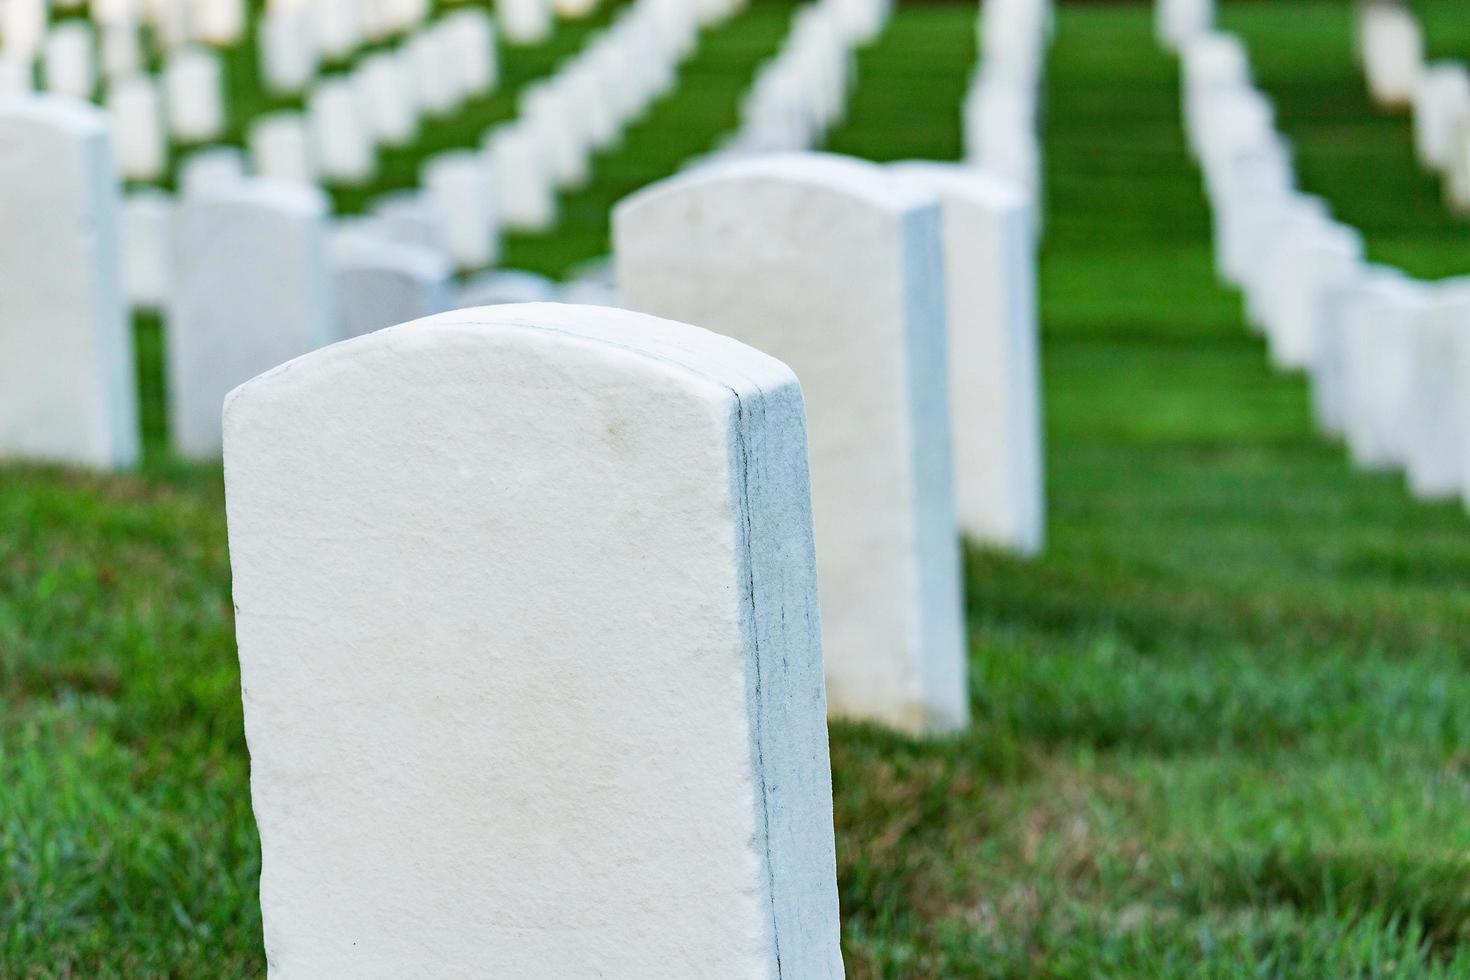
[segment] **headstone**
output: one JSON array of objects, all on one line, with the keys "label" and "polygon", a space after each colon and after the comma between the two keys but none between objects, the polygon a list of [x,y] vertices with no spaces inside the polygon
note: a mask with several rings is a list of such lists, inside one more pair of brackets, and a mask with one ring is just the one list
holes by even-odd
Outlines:
[{"label": "headstone", "polygon": [[1413,121],[1416,153],[1421,164],[1432,170],[1444,172],[1453,164],[1455,131],[1470,115],[1470,73],[1463,64],[1456,62],[1441,62],[1430,66],[1420,78],[1414,93]]},{"label": "headstone", "polygon": [[27,95],[35,90],[35,82],[30,58],[16,56],[0,48],[0,98],[19,97]]},{"label": "headstone", "polygon": [[442,253],[420,246],[395,242],[369,234],[350,232],[334,236],[331,252],[333,281],[338,319],[338,337],[343,339],[357,336],[447,310],[453,307],[452,265]]},{"label": "headstone", "polygon": [[360,0],[318,0],[313,4],[316,41],[324,58],[334,62],[346,62],[364,40],[363,24]]},{"label": "headstone", "polygon": [[258,49],[261,77],[267,89],[275,94],[296,94],[306,90],[318,67],[318,55],[311,23],[312,6],[307,4],[274,5],[262,14],[258,21]]},{"label": "headstone", "polygon": [[1368,470],[1402,466],[1406,462],[1410,396],[1413,382],[1413,356],[1419,330],[1431,307],[1429,289],[1425,284],[1403,277],[1376,281],[1348,311],[1343,333],[1344,397],[1344,435],[1353,463]]},{"label": "headstone", "polygon": [[256,175],[270,180],[309,185],[316,183],[317,168],[313,157],[310,134],[305,118],[297,112],[276,112],[257,117],[250,127],[248,141],[253,170]]},{"label": "headstone", "polygon": [[448,313],[321,350],[240,387],[226,403],[227,511],[252,795],[264,853],[260,891],[267,958],[282,977],[842,977],[829,770],[801,394],[787,367],[722,336],[624,311],[523,304]]},{"label": "headstone", "polygon": [[446,61],[446,52],[440,40],[439,28],[435,27],[417,34],[406,42],[405,48],[412,86],[416,102],[428,116],[443,118],[453,114],[462,102],[456,86],[456,79],[452,65]]},{"label": "headstone", "polygon": [[245,154],[236,147],[220,145],[204,148],[193,153],[185,159],[179,169],[178,188],[182,195],[189,196],[213,190],[228,189],[245,180],[247,171]]},{"label": "headstone", "polygon": [[96,88],[95,38],[89,21],[69,20],[57,24],[47,36],[44,52],[44,73],[47,90],[54,94],[85,100],[92,98]]},{"label": "headstone", "polygon": [[310,93],[307,102],[307,119],[311,137],[312,156],[324,181],[341,185],[361,185],[371,180],[377,172],[377,153],[370,129],[360,113],[360,107],[352,84],[345,75],[322,79]]},{"label": "headstone", "polygon": [[1361,7],[1361,56],[1370,94],[1377,104],[1387,107],[1406,107],[1412,104],[1414,92],[1423,68],[1424,48],[1422,33],[1415,15],[1406,7],[1393,2],[1368,2]]},{"label": "headstone", "polygon": [[126,18],[102,25],[100,33],[102,73],[109,81],[109,90],[120,80],[134,75],[144,69],[144,61],[138,25],[134,19]]},{"label": "headstone", "polygon": [[442,45],[448,69],[454,74],[454,88],[465,96],[479,98],[489,94],[497,85],[498,73],[493,22],[488,12],[477,8],[455,10],[441,19]]},{"label": "headstone", "polygon": [[1464,370],[1470,363],[1470,280],[1462,277],[1433,285],[1429,312],[1417,325],[1413,347],[1407,424],[1406,473],[1410,490],[1419,500],[1449,499],[1460,495],[1470,464],[1469,426],[1470,392],[1466,391]]},{"label": "headstone", "polygon": [[492,265],[498,257],[499,247],[498,221],[488,171],[478,154],[464,149],[442,152],[430,158],[422,166],[420,184],[445,222],[449,250],[459,269],[477,269]]},{"label": "headstone", "polygon": [[522,270],[501,269],[481,274],[470,279],[460,288],[453,306],[458,309],[517,303],[548,302],[557,298],[557,285],[545,276]]},{"label": "headstone", "polygon": [[49,18],[46,0],[7,0],[0,8],[0,38],[4,38],[4,48],[7,56],[27,64],[41,54],[44,43]]},{"label": "headstone", "polygon": [[138,75],[115,80],[108,86],[107,105],[113,143],[122,176],[129,180],[153,181],[163,178],[168,166],[168,144],[164,128],[163,109],[157,83],[151,76]]},{"label": "headstone", "polygon": [[526,232],[545,232],[557,224],[558,204],[553,176],[534,134],[522,123],[511,123],[494,128],[487,134],[484,145],[486,162],[494,188],[494,196],[500,210],[500,217],[506,228]]},{"label": "headstone", "polygon": [[327,201],[318,190],[249,179],[229,189],[207,191],[181,201],[176,220],[176,273],[167,320],[167,357],[171,434],[182,457],[207,458],[219,455],[221,407],[226,393],[247,379],[335,339],[336,331],[326,233]]},{"label": "headstone", "polygon": [[585,185],[590,178],[590,149],[577,118],[567,90],[554,82],[540,82],[527,86],[520,94],[520,124],[526,127],[540,145],[540,156],[547,162],[557,186],[566,189],[576,189]]},{"label": "headstone", "polygon": [[391,147],[405,146],[412,143],[419,131],[419,107],[416,101],[406,58],[394,52],[376,52],[362,59],[353,73],[353,85],[358,101],[358,113],[364,119],[376,142]]},{"label": "headstone", "polygon": [[122,274],[125,294],[130,306],[139,310],[161,311],[166,308],[169,296],[173,264],[173,225],[174,203],[167,193],[154,189],[140,189],[127,195],[122,204],[121,238]]},{"label": "headstone", "polygon": [[542,44],[550,39],[554,25],[550,0],[498,0],[495,6],[498,23],[507,43],[518,46],[533,46]]},{"label": "headstone", "polygon": [[1215,16],[1214,0],[1154,0],[1156,33],[1160,43],[1170,50],[1179,49],[1193,37],[1212,28]]},{"label": "headstone", "polygon": [[223,76],[219,56],[210,50],[202,48],[179,48],[170,53],[164,71],[165,100],[171,132],[177,141],[188,143],[205,142],[222,136],[226,120],[223,87]]},{"label": "headstone", "polygon": [[1268,333],[1272,363],[1283,369],[1307,369],[1316,363],[1318,342],[1323,317],[1326,292],[1348,282],[1361,266],[1363,251],[1361,236],[1354,230],[1336,222],[1308,220],[1299,233],[1293,236],[1276,253],[1267,273],[1274,281],[1271,287],[1274,297],[1274,326]]},{"label": "headstone", "polygon": [[95,108],[58,96],[0,100],[0,277],[0,456],[100,467],[127,467],[137,461],[139,446],[133,350],[118,261],[118,177],[110,154],[105,117]]},{"label": "headstone", "polygon": [[244,38],[246,23],[245,0],[195,0],[199,13],[199,24],[198,35],[201,40],[215,46],[229,46],[237,44]]},{"label": "headstone", "polygon": [[1034,208],[1022,186],[957,164],[915,162],[896,165],[896,172],[940,197],[943,213],[950,409],[954,441],[955,502],[960,528],[979,542],[1029,555],[1042,551],[1045,523]]},{"label": "headstone", "polygon": [[450,250],[446,218],[429,194],[421,191],[413,190],[387,194],[375,199],[371,211],[373,221],[378,233],[391,240],[425,247],[447,254]]},{"label": "headstone", "polygon": [[756,157],[707,167],[658,183],[618,204],[613,217],[618,287],[628,308],[679,318],[735,337],[788,362],[802,381],[810,422],[814,501],[829,700],[834,714],[875,720],[913,732],[963,727],[968,711],[960,604],[959,558],[951,475],[941,231],[938,201],[873,165],[826,154]]}]

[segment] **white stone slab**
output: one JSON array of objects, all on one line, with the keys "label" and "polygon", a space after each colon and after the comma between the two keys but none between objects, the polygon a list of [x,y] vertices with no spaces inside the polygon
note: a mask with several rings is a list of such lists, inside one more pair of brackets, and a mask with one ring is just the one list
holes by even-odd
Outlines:
[{"label": "white stone slab", "polygon": [[462,95],[457,86],[457,76],[447,59],[439,28],[434,26],[411,38],[405,43],[406,63],[409,69],[412,88],[417,105],[429,116],[442,118],[452,115],[462,104]]},{"label": "white stone slab", "polygon": [[397,147],[410,145],[418,135],[420,125],[419,108],[413,89],[413,82],[406,58],[395,52],[377,52],[363,58],[353,73],[353,85],[358,101],[358,113],[365,121],[375,141],[381,145]]},{"label": "white stone slab", "polygon": [[125,294],[129,303],[135,310],[161,311],[167,307],[174,264],[173,199],[165,192],[153,189],[141,189],[131,192],[124,200],[121,213],[122,273]]},{"label": "white stone slab", "polygon": [[1363,293],[1348,313],[1343,334],[1344,392],[1344,436],[1354,464],[1366,469],[1401,467],[1406,461],[1414,356],[1419,328],[1431,307],[1429,290],[1423,283],[1401,278],[1378,281]]},{"label": "white stone slab", "polygon": [[96,43],[93,28],[89,22],[76,20],[62,21],[51,29],[47,36],[44,49],[44,67],[45,87],[50,93],[90,101],[97,86]]},{"label": "white stone slab", "polygon": [[436,977],[841,978],[831,801],[801,394],[788,368],[722,336],[626,312],[538,304],[457,311],[333,346],[271,372],[232,393],[225,411],[229,535],[253,801],[263,849],[261,896],[267,954],[275,977]]},{"label": "white stone slab", "polygon": [[549,161],[543,154],[541,144],[524,124],[511,123],[494,128],[487,134],[484,144],[484,153],[501,219],[506,228],[518,231],[543,232],[555,227],[559,210],[555,184]]},{"label": "white stone slab", "polygon": [[455,308],[463,309],[476,307],[517,303],[548,302],[557,298],[557,284],[545,276],[522,270],[500,269],[470,278],[459,290],[454,304]]},{"label": "white stone slab", "polygon": [[453,308],[453,266],[444,254],[425,247],[397,242],[371,234],[349,232],[334,236],[331,251],[332,273],[338,320],[338,339],[346,339]]},{"label": "white stone slab", "polygon": [[118,80],[130,77],[144,69],[145,65],[138,25],[134,19],[128,18],[102,25],[100,32],[100,60],[102,73],[109,82],[109,90]]},{"label": "white stone slab", "polygon": [[1169,49],[1178,49],[1195,36],[1212,28],[1215,17],[1214,0],[1154,0],[1156,34],[1161,43]]},{"label": "white stone slab", "polygon": [[152,181],[160,179],[166,174],[168,163],[168,143],[164,125],[163,108],[157,81],[152,76],[137,75],[115,80],[109,86],[106,101],[113,144],[122,175],[129,180]]},{"label": "white stone slab", "polygon": [[309,185],[315,184],[318,172],[313,152],[310,130],[304,115],[296,112],[276,112],[257,117],[252,123],[247,137],[253,173],[269,180]]},{"label": "white stone slab", "polygon": [[692,322],[735,337],[789,362],[803,383],[809,411],[818,551],[830,706],[835,714],[877,720],[912,732],[962,727],[969,711],[960,605],[959,555],[951,472],[941,233],[938,201],[873,165],[820,153],[747,159],[709,166],[656,184],[620,203],[613,214],[618,284],[627,307]]},{"label": "white stone slab", "polygon": [[205,192],[181,202],[176,223],[176,275],[166,324],[170,430],[177,450],[185,457],[207,458],[219,455],[221,407],[226,393],[249,378],[335,339],[336,318],[332,297],[326,230],[327,201],[320,192],[296,186],[249,179],[232,188]]},{"label": "white stone slab", "polygon": [[1387,107],[1406,107],[1411,105],[1420,74],[1424,66],[1424,42],[1418,21],[1408,8],[1392,2],[1368,2],[1360,6],[1360,51],[1370,95],[1377,104]]},{"label": "white stone slab", "polygon": [[100,111],[74,100],[49,95],[0,100],[0,383],[0,456],[100,467],[126,467],[137,461],[139,448],[132,331],[127,320],[118,257],[118,175],[110,154],[105,117]]},{"label": "white stone slab", "polygon": [[495,6],[498,23],[507,43],[518,46],[535,46],[545,43],[552,35],[554,24],[550,0],[498,0]]},{"label": "white stone slab", "polygon": [[324,59],[336,62],[345,62],[365,40],[361,0],[315,0],[313,5],[316,41]]},{"label": "white stone slab", "polygon": [[4,47],[7,55],[20,61],[28,63],[40,55],[45,41],[49,15],[46,0],[7,0],[0,8],[0,38],[4,38]]},{"label": "white stone slab", "polygon": [[499,229],[492,186],[487,169],[479,154],[468,150],[445,151],[428,159],[422,167],[420,184],[445,222],[449,250],[459,269],[477,269],[492,265],[499,256]]},{"label": "white stone slab", "polygon": [[176,140],[187,143],[204,142],[218,138],[223,132],[226,120],[223,86],[223,72],[219,56],[210,50],[196,47],[177,49],[170,53],[164,71],[165,100],[171,132]]},{"label": "white stone slab", "polygon": [[367,121],[363,117],[354,87],[347,75],[321,79],[312,90],[307,101],[307,119],[311,137],[312,155],[324,180],[330,183],[350,186],[365,184],[377,174],[376,145]]},{"label": "white stone slab", "polygon": [[372,218],[379,234],[392,240],[421,246],[449,254],[449,236],[446,218],[429,194],[417,190],[392,193],[375,199],[372,208]]},{"label": "white stone slab", "polygon": [[1464,369],[1470,362],[1470,279],[1460,278],[1433,284],[1429,312],[1416,324],[1408,396],[1405,466],[1408,486],[1415,497],[1423,500],[1452,499],[1460,495],[1466,463],[1467,442],[1470,400]]},{"label": "white stone slab", "polygon": [[195,0],[199,14],[198,35],[201,40],[216,46],[228,46],[240,43],[244,37],[247,18],[245,0]]},{"label": "white stone slab", "polygon": [[940,197],[943,213],[949,379],[956,507],[960,528],[980,543],[1031,555],[1041,552],[1045,538],[1045,518],[1034,206],[1021,185],[957,164],[910,162],[896,165],[894,171]]},{"label": "white stone slab", "polygon": [[309,4],[288,4],[275,6],[265,12],[258,20],[258,52],[261,77],[267,89],[278,94],[294,94],[304,92],[317,72],[319,56],[313,31],[312,8]]},{"label": "white stone slab", "polygon": [[590,178],[590,164],[591,150],[570,99],[570,91],[553,81],[528,84],[519,97],[520,121],[540,144],[540,155],[547,162],[557,186],[564,189],[576,189],[584,186]]},{"label": "white stone slab", "polygon": [[209,147],[193,152],[180,165],[177,183],[180,193],[186,197],[213,190],[228,189],[245,180],[247,172],[246,155],[236,147],[220,145]]},{"label": "white stone slab", "polygon": [[0,49],[0,98],[19,97],[30,94],[36,89],[33,69],[29,59],[16,56]]},{"label": "white stone slab", "polygon": [[447,66],[454,76],[453,87],[465,97],[481,98],[493,91],[498,81],[498,64],[494,26],[488,11],[476,8],[467,8],[454,11],[441,18],[440,25],[442,49],[447,61]]},{"label": "white stone slab", "polygon": [[1470,118],[1470,71],[1460,62],[1440,62],[1429,66],[1420,78],[1414,92],[1413,117],[1416,154],[1421,164],[1432,170],[1444,172],[1452,165],[1454,157],[1454,140],[1457,129]]}]

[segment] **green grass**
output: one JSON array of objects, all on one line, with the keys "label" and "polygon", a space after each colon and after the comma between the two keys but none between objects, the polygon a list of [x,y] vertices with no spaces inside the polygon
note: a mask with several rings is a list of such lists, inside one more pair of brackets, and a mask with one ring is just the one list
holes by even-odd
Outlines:
[{"label": "green grass", "polygon": [[[1062,9],[1048,89],[1047,235],[1042,267],[1051,546],[1033,563],[975,550],[968,557],[974,727],[960,738],[920,743],[854,724],[833,727],[832,746],[845,950],[849,977],[1456,977],[1470,975],[1470,598],[1470,536],[1459,508],[1412,503],[1397,478],[1359,474],[1313,433],[1304,381],[1270,373],[1260,343],[1241,327],[1238,300],[1213,282],[1205,207],[1179,131],[1175,67],[1154,49],[1146,7],[1080,4]],[[19,467],[0,468],[0,906],[0,976],[253,976],[263,971],[255,887],[259,856],[249,809],[218,467],[177,466],[160,453],[137,476],[105,477]],[[1407,122],[1370,112],[1350,60],[1342,4],[1297,0],[1229,5],[1225,19],[1257,45],[1259,70],[1299,146],[1304,182],[1366,231],[1372,252],[1425,274],[1456,270],[1456,227],[1430,206],[1434,192],[1407,156]],[[511,242],[512,262],[554,272],[605,249],[607,203],[733,124],[734,99],[786,24],[782,5],[761,3],[709,40],[683,89],[600,163],[594,186],[567,201],[564,232]],[[879,158],[957,154],[958,99],[974,56],[970,5],[904,7],[879,45],[862,56],[851,118],[831,146]]]}]

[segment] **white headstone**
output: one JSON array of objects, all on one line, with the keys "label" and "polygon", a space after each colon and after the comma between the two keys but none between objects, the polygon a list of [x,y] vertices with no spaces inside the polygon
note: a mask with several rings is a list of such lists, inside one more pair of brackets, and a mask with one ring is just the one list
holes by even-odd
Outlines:
[{"label": "white headstone", "polygon": [[485,138],[484,151],[502,221],[508,229],[529,232],[547,231],[555,225],[558,217],[558,201],[550,161],[542,154],[542,146],[527,127],[519,123],[510,123],[492,129]]},{"label": "white headstone", "polygon": [[122,204],[121,236],[122,250],[121,254],[124,289],[129,304],[135,309],[158,311],[165,309],[168,301],[174,260],[173,200],[166,192],[152,189],[140,189],[127,195]]},{"label": "white headstone", "polygon": [[370,181],[377,173],[377,153],[371,131],[360,110],[360,106],[352,83],[346,75],[322,79],[312,90],[307,99],[307,119],[311,135],[312,155],[323,179],[330,183],[346,185],[359,185]]},{"label": "white headstone", "polygon": [[515,303],[548,302],[557,298],[557,284],[544,276],[527,271],[502,269],[478,275],[467,281],[459,290],[453,306],[459,309]]},{"label": "white headstone", "polygon": [[304,115],[294,112],[278,112],[256,117],[247,133],[253,173],[266,179],[307,185],[316,183],[317,169],[313,156],[309,129]]},{"label": "white headstone", "polygon": [[176,219],[176,274],[167,320],[167,358],[171,433],[180,455],[195,458],[218,456],[221,444],[220,413],[225,395],[244,380],[335,339],[336,330],[326,232],[327,201],[320,192],[299,186],[248,180],[228,189],[204,192],[181,202]]},{"label": "white headstone", "polygon": [[195,0],[199,13],[198,35],[200,39],[217,46],[228,46],[238,44],[244,37],[246,22],[246,9],[245,0]]},{"label": "white headstone", "polygon": [[369,234],[349,232],[333,237],[331,253],[339,339],[351,338],[453,308],[452,265],[442,253],[420,246],[396,242]]},{"label": "white headstone", "polygon": [[107,107],[114,146],[122,175],[129,180],[148,181],[158,180],[166,174],[168,163],[168,143],[164,128],[163,109],[157,82],[152,76],[136,75],[115,80],[108,86]]},{"label": "white headstone", "polygon": [[262,80],[269,91],[279,94],[293,94],[305,91],[318,68],[318,54],[312,29],[311,4],[272,5],[258,20],[258,51]]},{"label": "white headstone", "polygon": [[916,162],[896,165],[896,172],[939,196],[943,211],[949,376],[956,509],[961,529],[982,543],[1034,555],[1044,547],[1045,521],[1034,209],[1026,190],[1018,184],[956,164]]},{"label": "white headstone", "polygon": [[96,88],[97,77],[93,28],[89,22],[77,20],[62,21],[51,29],[46,39],[44,51],[44,73],[46,88],[50,93],[90,101]]},{"label": "white headstone", "polygon": [[1413,119],[1416,153],[1421,163],[1432,170],[1445,171],[1451,166],[1454,156],[1454,139],[1457,128],[1470,118],[1470,71],[1459,62],[1441,62],[1430,66],[1420,78],[1414,92]]},{"label": "white headstone", "polygon": [[1410,397],[1413,381],[1414,352],[1420,327],[1431,308],[1429,288],[1424,284],[1404,277],[1375,282],[1348,311],[1343,334],[1345,437],[1353,462],[1363,468],[1375,469],[1401,466],[1406,462]]},{"label": "white headstone", "polygon": [[105,116],[81,102],[50,96],[0,100],[0,265],[0,455],[101,467],[126,467],[137,461],[139,446],[133,348],[119,269],[118,178],[109,150]]},{"label": "white headstone", "polygon": [[550,0],[497,0],[495,7],[498,23],[507,42],[512,45],[523,46],[540,45],[550,39],[554,25]]},{"label": "white headstone", "polygon": [[394,52],[377,52],[362,58],[353,74],[353,84],[358,100],[358,111],[370,130],[375,141],[385,146],[405,146],[412,143],[419,131],[419,110],[406,57]]},{"label": "white headstone", "polygon": [[25,96],[34,91],[35,83],[33,68],[29,57],[18,57],[0,48],[0,98]]},{"label": "white headstone", "polygon": [[372,219],[379,234],[392,240],[421,246],[449,254],[449,235],[446,218],[430,195],[421,191],[414,190],[388,194],[373,200]]},{"label": "white headstone", "polygon": [[412,88],[417,103],[427,115],[441,118],[451,115],[461,104],[461,95],[457,87],[457,80],[452,64],[447,61],[445,47],[441,42],[440,28],[435,26],[416,35],[407,41],[405,47]]},{"label": "white headstone", "polygon": [[790,363],[803,383],[810,421],[815,513],[830,705],[835,714],[872,719],[914,732],[964,726],[968,711],[957,532],[952,487],[941,230],[938,201],[873,165],[825,154],[752,158],[711,166],[663,181],[618,204],[613,217],[618,284],[627,307],[689,321],[735,337]]},{"label": "white headstone", "polygon": [[721,336],[623,311],[535,305],[456,311],[333,346],[241,386],[226,403],[227,509],[253,803],[263,845],[261,896],[267,957],[280,977],[812,978],[843,976],[801,394],[786,366]]},{"label": "white headstone", "polygon": [[1363,5],[1360,40],[1363,64],[1370,94],[1377,104],[1389,107],[1403,107],[1411,104],[1424,62],[1424,43],[1419,23],[1410,9],[1393,2],[1370,2]]},{"label": "white headstone", "polygon": [[570,93],[565,87],[554,82],[543,82],[530,85],[523,89],[519,98],[520,122],[533,136],[540,146],[540,156],[547,162],[557,186],[568,189],[581,188],[590,178],[590,148],[584,131],[577,121],[576,108],[571,102]]},{"label": "white headstone", "polygon": [[165,98],[171,133],[180,142],[205,142],[219,137],[223,132],[226,121],[221,63],[218,54],[203,48],[179,48],[170,53],[164,71]]},{"label": "white headstone", "polygon": [[120,79],[129,77],[141,71],[145,67],[138,25],[133,18],[125,18],[102,26],[100,33],[102,74],[109,80],[109,89]]},{"label": "white headstone", "polygon": [[245,180],[247,171],[245,154],[236,147],[220,145],[198,150],[187,157],[180,166],[177,183],[180,193],[186,197],[213,190],[228,189]]},{"label": "white headstone", "polygon": [[483,97],[494,89],[498,80],[498,63],[496,55],[494,25],[489,13],[483,9],[469,8],[454,11],[440,20],[441,42],[448,69],[454,74],[454,88],[464,95],[473,98]]},{"label": "white headstone", "polygon": [[1429,310],[1415,328],[1406,430],[1406,477],[1411,492],[1419,499],[1447,499],[1459,496],[1467,468],[1470,428],[1465,427],[1470,400],[1464,369],[1470,365],[1470,279],[1458,278],[1433,285]]},{"label": "white headstone", "polygon": [[360,0],[315,0],[313,7],[316,40],[322,54],[326,59],[338,62],[345,62],[364,40],[364,27]]},{"label": "white headstone", "polygon": [[445,222],[449,251],[460,269],[476,269],[492,265],[499,255],[499,228],[488,170],[479,154],[464,149],[442,152],[430,158],[422,166],[420,184]]},{"label": "white headstone", "polygon": [[1170,49],[1180,48],[1193,37],[1212,28],[1215,19],[1214,0],[1154,0],[1156,32],[1159,41]]},{"label": "white headstone", "polygon": [[46,0],[7,0],[0,8],[0,36],[3,40],[6,55],[27,64],[41,53],[45,38],[49,15]]}]

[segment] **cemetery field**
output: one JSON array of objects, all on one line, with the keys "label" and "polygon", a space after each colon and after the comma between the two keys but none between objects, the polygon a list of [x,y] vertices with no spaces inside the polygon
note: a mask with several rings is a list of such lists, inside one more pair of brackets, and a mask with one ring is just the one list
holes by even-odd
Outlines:
[{"label": "cemetery field", "polygon": [[[1041,266],[1050,522],[1046,556],[1030,561],[972,550],[966,559],[974,724],[962,737],[920,742],[864,725],[833,724],[831,738],[844,947],[848,977],[1470,976],[1470,589],[1470,535],[1460,506],[1413,503],[1398,478],[1362,473],[1313,431],[1305,382],[1272,372],[1234,297],[1214,284],[1206,206],[1179,127],[1177,67],[1155,47],[1146,5],[1062,5],[1048,74],[1046,235]],[[263,977],[256,834],[251,816],[219,468],[174,463],[156,445],[137,475],[105,476],[9,465],[0,469],[0,948],[0,976]],[[1413,166],[1407,119],[1372,114],[1351,56],[1347,4],[1296,0],[1225,5],[1221,19],[1251,42],[1261,84],[1278,100],[1281,128],[1297,140],[1302,180],[1365,232],[1370,253],[1427,275],[1465,270],[1464,228],[1438,210],[1437,186]],[[507,263],[556,273],[606,250],[606,206],[734,125],[736,97],[783,34],[787,5],[761,1],[704,41],[681,86],[615,153],[599,159],[593,185],[567,201],[558,233],[511,240]],[[861,63],[850,115],[829,148],[877,159],[959,155],[959,101],[975,57],[972,4],[904,6]],[[1433,43],[1470,51],[1470,30],[1454,26],[1449,1],[1424,7]]]}]

